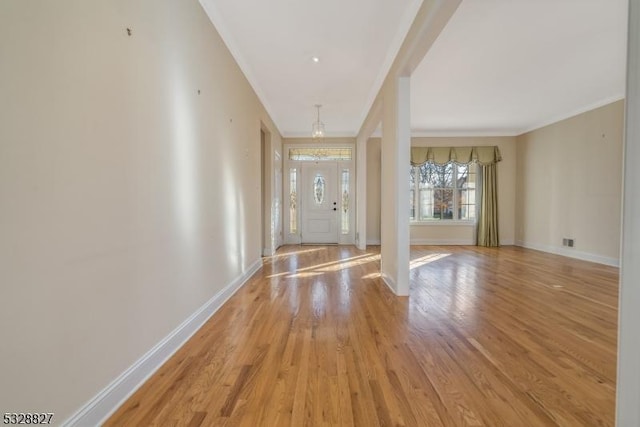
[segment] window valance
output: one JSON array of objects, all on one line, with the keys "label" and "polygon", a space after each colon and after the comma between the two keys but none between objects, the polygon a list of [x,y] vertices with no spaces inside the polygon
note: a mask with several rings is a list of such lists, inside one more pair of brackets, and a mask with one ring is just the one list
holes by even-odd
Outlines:
[{"label": "window valance", "polygon": [[411,147],[411,165],[418,166],[428,162],[443,165],[450,162],[454,162],[460,164],[467,164],[472,162],[476,162],[482,165],[486,165],[493,164],[502,160],[498,146],[478,146],[476,147]]}]

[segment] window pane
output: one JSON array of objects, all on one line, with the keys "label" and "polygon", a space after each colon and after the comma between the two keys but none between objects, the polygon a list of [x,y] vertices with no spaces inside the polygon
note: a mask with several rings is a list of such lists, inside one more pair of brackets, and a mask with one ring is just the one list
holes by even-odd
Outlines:
[{"label": "window pane", "polygon": [[420,197],[420,220],[430,220],[434,218],[434,190],[431,186],[425,185],[426,186],[421,186],[419,195]]},{"label": "window pane", "polygon": [[453,204],[454,190],[450,189],[443,190],[442,211],[442,219],[453,219]]},{"label": "window pane", "polygon": [[475,218],[475,207],[474,203],[471,203],[470,196],[475,192],[465,189],[461,189],[463,190],[458,190],[458,218],[461,220],[470,220]]},{"label": "window pane", "polygon": [[434,192],[434,218],[439,219],[453,219],[453,189],[436,189]]},{"label": "window pane", "polygon": [[290,191],[289,204],[290,202],[289,211],[290,209],[289,216],[290,222],[289,227],[289,231],[292,235],[297,233],[297,171],[295,167],[290,170],[290,181],[289,185]]},{"label": "window pane", "polygon": [[469,164],[471,165],[458,166],[458,187],[460,191],[458,195],[458,216],[460,220],[474,220],[476,216],[475,196],[476,178],[476,174],[477,164]]},{"label": "window pane", "polygon": [[415,203],[415,188],[416,172],[416,168],[412,166],[409,170],[409,210],[410,220],[416,220]]},{"label": "window pane", "polygon": [[352,159],[352,148],[314,147],[315,148],[307,147],[303,147],[299,148],[289,148],[289,159],[296,161],[346,161]]},{"label": "window pane", "polygon": [[[475,220],[475,210],[476,164],[460,165],[452,163],[441,165],[427,163],[411,169],[410,176],[410,219],[419,221],[426,220],[448,220],[452,219],[469,220]],[[414,195],[417,180],[417,199]]]},{"label": "window pane", "polygon": [[341,182],[342,186],[342,201],[341,222],[341,226],[342,234],[348,234],[349,232],[349,170],[345,168],[342,172],[342,178]]},{"label": "window pane", "polygon": [[415,214],[415,191],[412,187],[409,192],[409,208],[410,220],[414,220],[416,219]]},{"label": "window pane", "polygon": [[435,190],[434,191],[434,201],[433,218],[436,219],[442,219],[443,197],[443,191],[445,190],[439,189]]},{"label": "window pane", "polygon": [[442,167],[443,172],[443,185],[440,187],[451,188],[454,186],[454,166],[452,163],[448,163]]},{"label": "window pane", "polygon": [[467,165],[456,165],[457,173],[457,187],[460,188],[466,188],[467,182],[468,182],[469,172],[469,166]]}]

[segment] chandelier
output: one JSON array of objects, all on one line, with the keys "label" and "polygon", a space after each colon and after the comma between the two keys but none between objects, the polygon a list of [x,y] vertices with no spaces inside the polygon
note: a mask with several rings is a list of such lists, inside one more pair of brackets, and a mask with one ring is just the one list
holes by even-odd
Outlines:
[{"label": "chandelier", "polygon": [[320,108],[323,106],[319,104],[316,104],[315,107],[317,110],[317,119],[312,125],[312,138],[317,141],[318,141],[323,139],[325,135],[325,130],[324,123],[320,121]]}]

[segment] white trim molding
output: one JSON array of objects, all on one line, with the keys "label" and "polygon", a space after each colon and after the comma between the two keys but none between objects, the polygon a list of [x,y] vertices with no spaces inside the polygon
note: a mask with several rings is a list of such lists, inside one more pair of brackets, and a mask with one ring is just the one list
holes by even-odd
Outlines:
[{"label": "white trim molding", "polygon": [[474,238],[468,239],[442,239],[420,238],[413,238],[410,242],[411,245],[475,245]]},{"label": "white trim molding", "polygon": [[[469,239],[441,239],[419,238],[413,238],[410,242],[411,245],[436,245],[440,246],[445,245],[455,245],[474,246],[477,244],[473,238]],[[512,239],[508,239],[500,241],[500,246],[511,246],[515,244]]]},{"label": "white trim molding", "polygon": [[394,295],[398,296],[398,294],[395,288],[395,283],[393,279],[388,275],[384,273],[381,272],[381,276],[380,277],[382,278],[383,282],[391,291]]},{"label": "white trim molding", "polygon": [[568,257],[581,260],[616,267],[620,267],[620,259],[607,257],[595,254],[559,247],[547,245],[543,245],[517,240],[514,245],[540,251]]},{"label": "white trim molding", "polygon": [[625,94],[619,93],[614,95],[583,106],[567,112],[549,117],[545,120],[539,122],[528,126],[520,130],[518,134],[513,136],[519,136],[545,127],[576,116],[616,102],[625,98]]},{"label": "white trim molding", "polygon": [[517,128],[502,127],[488,128],[470,128],[466,129],[462,128],[454,129],[436,129],[416,128],[412,129],[412,137],[516,137],[545,127],[576,116],[583,113],[596,109],[620,100],[624,99],[626,95],[618,93],[592,103],[587,104],[570,111],[565,111],[546,118],[537,122],[529,123],[525,127]]},{"label": "white trim molding", "polygon": [[258,259],[247,268],[245,272],[230,283],[207,302],[113,381],[84,405],[73,415],[61,424],[65,426],[81,426],[100,425],[110,416],[150,377],[208,321],[210,317],[262,267],[262,259]]},{"label": "white trim molding", "polygon": [[434,227],[452,226],[467,227],[471,227],[475,229],[478,223],[472,221],[458,220],[423,220],[421,221],[410,221],[410,226],[413,227],[436,226]]}]

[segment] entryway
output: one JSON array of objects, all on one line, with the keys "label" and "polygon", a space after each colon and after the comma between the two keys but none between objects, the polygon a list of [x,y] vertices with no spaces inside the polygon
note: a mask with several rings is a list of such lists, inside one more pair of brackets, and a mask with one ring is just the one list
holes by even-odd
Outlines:
[{"label": "entryway", "polygon": [[339,243],[338,230],[338,219],[337,162],[315,162],[301,165],[302,184],[300,190],[300,195],[302,200],[300,216],[301,220],[301,243],[312,243],[335,244]]},{"label": "entryway", "polygon": [[285,183],[284,193],[288,196],[288,210],[285,203],[285,243],[294,244],[353,244],[355,240],[354,214],[352,206],[355,199],[355,186],[353,170],[353,146],[329,147],[292,145],[285,147],[285,169],[289,175]]}]

